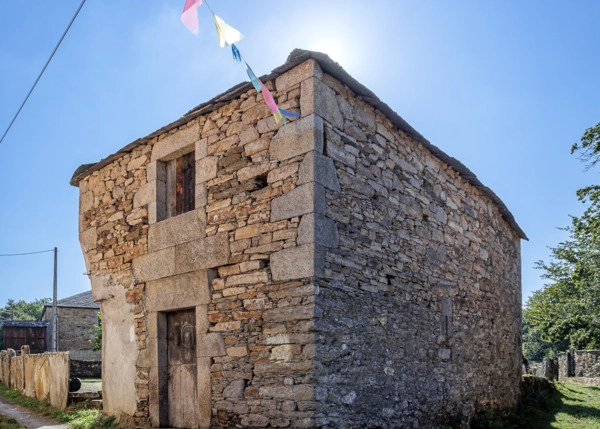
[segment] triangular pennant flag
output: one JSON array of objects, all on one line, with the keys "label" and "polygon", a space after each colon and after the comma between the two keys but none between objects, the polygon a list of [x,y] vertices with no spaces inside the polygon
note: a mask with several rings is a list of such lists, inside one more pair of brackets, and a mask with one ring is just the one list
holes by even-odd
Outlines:
[{"label": "triangular pennant flag", "polygon": [[232,44],[232,50],[233,58],[239,63],[241,63],[242,59],[241,60],[241,55],[235,44]]},{"label": "triangular pennant flag", "polygon": [[255,75],[250,67],[246,62],[247,72],[247,73],[257,93],[261,91],[261,83]]},{"label": "triangular pennant flag", "polygon": [[272,95],[268,89],[263,83],[259,81],[260,82],[263,95],[265,102],[272,112],[273,112],[276,122],[280,122],[282,118],[282,116],[276,103]]},{"label": "triangular pennant flag", "polygon": [[197,8],[202,4],[202,0],[186,0],[181,18],[182,23],[193,33],[197,36],[199,33],[199,23],[198,19]]},{"label": "triangular pennant flag", "polygon": [[224,47],[240,41],[244,36],[237,30],[229,25],[219,17],[213,13],[213,16],[219,40],[220,47]]}]

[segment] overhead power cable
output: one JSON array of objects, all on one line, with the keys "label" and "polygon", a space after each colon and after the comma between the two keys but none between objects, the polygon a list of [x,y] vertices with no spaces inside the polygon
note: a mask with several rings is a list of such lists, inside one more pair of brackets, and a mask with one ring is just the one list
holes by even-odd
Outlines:
[{"label": "overhead power cable", "polygon": [[37,254],[43,253],[54,252],[54,249],[48,249],[50,250],[46,250],[31,252],[24,253],[4,254],[0,254],[0,257],[4,257],[21,256]]},{"label": "overhead power cable", "polygon": [[0,139],[0,145],[7,134],[20,113],[36,86],[46,69],[62,42],[82,8],[86,0],[82,0],[82,1],[74,15],[71,20],[51,54],[47,61],[24,100],[8,126],[6,130]]}]

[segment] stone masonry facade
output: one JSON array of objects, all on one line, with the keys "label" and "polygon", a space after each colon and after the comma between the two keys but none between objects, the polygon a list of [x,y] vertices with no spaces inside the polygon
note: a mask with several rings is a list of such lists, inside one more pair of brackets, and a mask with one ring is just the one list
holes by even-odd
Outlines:
[{"label": "stone masonry facade", "polygon": [[[105,413],[118,415],[122,427],[202,427],[434,427],[458,417],[465,424],[479,411],[514,408],[518,403],[521,371],[521,316],[520,239],[526,238],[500,201],[457,161],[443,155],[325,55],[296,50],[286,64],[262,79],[283,109],[301,112],[300,119],[277,124],[262,97],[247,83],[202,105],[174,123],[130,145],[98,164],[82,166],[71,182],[80,189],[80,238],[95,300],[100,301],[103,318],[103,392]],[[170,391],[170,318],[183,309],[193,313],[193,397],[180,405]],[[194,209],[165,219],[165,200],[169,200],[165,164],[192,152],[195,160]]]},{"label": "stone masonry facade", "polygon": [[[58,351],[70,351],[74,352],[83,351],[93,351],[93,346],[90,341],[93,337],[93,326],[98,323],[98,309],[58,307]],[[49,349],[51,349],[52,343],[52,319],[53,310],[51,306],[46,309],[45,319],[51,323],[47,330],[47,344]]]}]

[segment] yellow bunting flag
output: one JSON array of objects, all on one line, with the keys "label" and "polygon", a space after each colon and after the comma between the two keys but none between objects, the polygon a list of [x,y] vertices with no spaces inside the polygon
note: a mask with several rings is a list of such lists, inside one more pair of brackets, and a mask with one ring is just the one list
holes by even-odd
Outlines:
[{"label": "yellow bunting flag", "polygon": [[220,47],[225,47],[238,42],[244,37],[238,30],[232,27],[224,21],[219,17],[213,13],[213,16],[219,40]]}]

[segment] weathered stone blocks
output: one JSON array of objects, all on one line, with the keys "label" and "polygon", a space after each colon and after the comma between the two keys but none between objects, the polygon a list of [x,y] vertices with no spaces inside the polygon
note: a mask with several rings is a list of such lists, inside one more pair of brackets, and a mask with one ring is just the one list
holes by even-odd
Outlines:
[{"label": "weathered stone blocks", "polygon": [[160,222],[150,225],[148,232],[148,251],[153,252],[184,243],[202,238],[206,236],[206,212],[203,210],[193,210],[186,213],[166,219]]},{"label": "weathered stone blocks", "polygon": [[[147,282],[146,287],[146,308],[150,311],[167,311],[210,303],[210,297],[209,278],[206,271],[201,270]],[[164,293],[167,289],[170,293]]]},{"label": "weathered stone blocks", "polygon": [[341,188],[338,180],[335,167],[332,159],[316,151],[312,151],[307,153],[299,169],[299,177],[296,185],[301,185],[306,183],[315,182],[320,184],[326,188],[336,192],[340,192]]},{"label": "weathered stone blocks", "polygon": [[154,145],[152,151],[152,161],[160,160],[163,161],[174,159],[194,149],[196,143],[199,139],[200,133],[199,125],[195,123],[190,126],[181,127],[174,132],[167,134]]},{"label": "weathered stone blocks", "polygon": [[182,244],[175,247],[176,272],[181,273],[217,267],[228,263],[229,257],[229,242],[227,233],[218,233],[216,235]]},{"label": "weathered stone blocks", "polygon": [[275,222],[283,219],[287,219],[313,212],[324,214],[326,205],[324,188],[320,185],[316,183],[309,183],[296,187],[287,193],[277,198],[273,199],[271,206],[271,222]]},{"label": "weathered stone blocks", "polygon": [[308,244],[306,245],[284,249],[271,255],[271,268],[273,280],[278,281],[307,278],[321,275],[323,271],[324,261],[323,262],[324,254],[323,249],[317,245]]},{"label": "weathered stone blocks", "polygon": [[271,141],[269,151],[271,160],[283,161],[308,152],[313,151],[323,152],[323,122],[320,116],[314,115],[305,116],[296,121],[290,123],[285,128],[281,128]]},{"label": "weathered stone blocks", "polygon": [[162,250],[140,256],[133,260],[133,273],[136,279],[141,282],[149,281],[171,276],[175,275],[175,247],[170,247]]},{"label": "weathered stone blocks", "polygon": [[326,247],[331,247],[335,248],[339,246],[339,233],[337,227],[336,222],[318,213],[310,213],[302,216],[299,226],[298,233],[297,244],[301,245],[313,243]]}]

